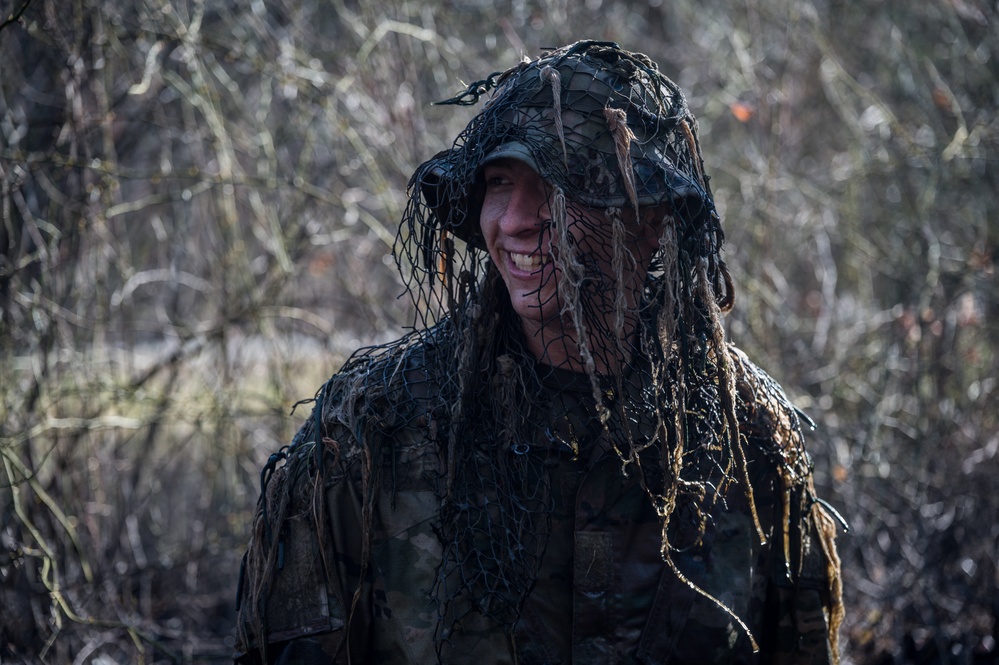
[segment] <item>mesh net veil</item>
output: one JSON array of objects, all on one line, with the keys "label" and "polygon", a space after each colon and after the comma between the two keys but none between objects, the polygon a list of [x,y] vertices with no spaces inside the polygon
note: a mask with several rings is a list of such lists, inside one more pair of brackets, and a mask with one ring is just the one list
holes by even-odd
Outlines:
[{"label": "mesh net veil", "polygon": [[[800,425],[780,387],[726,343],[720,317],[733,306],[734,290],[722,256],[723,233],[700,156],[696,123],[679,88],[646,57],[604,42],[577,42],[478,81],[444,104],[474,105],[489,97],[452,146],[419,167],[410,182],[408,203],[394,251],[419,315],[412,332],[395,343],[360,350],[321,391],[316,422],[305,426],[295,441],[336,440],[345,432],[368,447],[363,483],[367,520],[380,483],[392,483],[392,471],[379,464],[378,440],[388,450],[401,430],[413,431],[442,451],[433,482],[441,504],[435,530],[444,549],[435,584],[439,646],[470,613],[484,614],[511,632],[534,582],[546,546],[553,500],[549,480],[552,461],[599,444],[611,448],[623,472],[639,479],[663,524],[662,552],[668,565],[678,543],[671,525],[681,513],[705,525],[717,498],[736,487],[755,506],[745,452],[758,430],[786,488],[808,483],[809,463],[801,444]],[[527,164],[544,179],[545,196],[531,253],[538,284],[515,303],[483,231],[484,166],[508,158]],[[536,326],[522,324],[525,310]]]},{"label": "mesh net veil", "polygon": [[[506,467],[504,449],[531,446],[539,430],[575,450],[601,435],[614,448],[625,472],[639,473],[666,525],[683,499],[695,506],[705,499],[704,485],[717,475],[725,482],[744,478],[734,403],[734,385],[718,317],[732,305],[733,290],[720,254],[723,236],[699,155],[696,125],[680,90],[647,58],[605,43],[579,42],[473,84],[448,103],[473,104],[493,85],[492,95],[451,148],[419,167],[410,184],[411,201],[399,237],[400,256],[414,268],[410,287],[431,327],[441,315],[461,352],[449,382],[451,460],[441,524],[449,551],[440,579],[443,586],[459,573],[457,589],[441,588],[443,598],[468,591],[488,598],[491,610],[510,623],[541,556],[546,508],[544,492],[508,493],[483,522],[482,516],[463,509],[468,500],[540,475]],[[549,205],[538,212],[542,222],[535,250],[544,259],[534,305],[541,320],[536,340],[523,340],[495,262],[485,256],[479,216],[483,193],[483,164],[501,154],[527,162],[549,185]],[[482,439],[497,423],[506,423],[490,471],[505,478],[483,476],[481,459],[465,459],[466,451],[453,449],[456,442]],[[650,257],[635,249],[646,224],[660,237]],[[493,557],[484,542],[522,554],[522,558]],[[473,566],[462,565],[465,551],[490,559]],[[496,532],[515,538],[532,533],[531,542],[504,543]],[[565,381],[559,368],[585,375],[585,381]],[[541,350],[539,363],[525,348],[531,342]],[[528,505],[501,505],[530,498]],[[801,459],[787,465],[798,473]],[[664,528],[664,552],[671,546]]]}]

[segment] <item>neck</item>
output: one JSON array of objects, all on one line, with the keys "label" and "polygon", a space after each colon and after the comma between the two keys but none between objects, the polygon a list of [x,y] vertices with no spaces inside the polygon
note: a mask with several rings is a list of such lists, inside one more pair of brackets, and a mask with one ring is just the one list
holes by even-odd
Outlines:
[{"label": "neck", "polygon": [[542,322],[521,320],[522,330],[528,350],[539,362],[554,367],[580,373],[595,373],[599,375],[612,375],[620,373],[632,358],[637,327],[637,317],[633,311],[624,316],[624,322],[616,322],[611,314],[592,321],[588,320],[585,332],[587,345],[580,344],[580,335],[575,325],[564,314],[556,321]]}]

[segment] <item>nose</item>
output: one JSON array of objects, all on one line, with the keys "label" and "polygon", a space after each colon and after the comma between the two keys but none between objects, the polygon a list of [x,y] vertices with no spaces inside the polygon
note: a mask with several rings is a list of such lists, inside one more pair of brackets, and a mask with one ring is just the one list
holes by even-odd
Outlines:
[{"label": "nose", "polygon": [[499,220],[501,231],[508,236],[517,236],[531,234],[537,234],[539,229],[545,225],[550,216],[548,189],[543,179],[533,169],[525,168],[522,176],[516,180],[512,187],[509,202]]}]

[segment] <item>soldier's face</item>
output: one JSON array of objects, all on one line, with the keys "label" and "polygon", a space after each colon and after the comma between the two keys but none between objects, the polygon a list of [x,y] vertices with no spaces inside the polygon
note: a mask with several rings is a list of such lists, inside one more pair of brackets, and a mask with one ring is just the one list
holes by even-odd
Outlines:
[{"label": "soldier's face", "polygon": [[[489,163],[484,168],[485,191],[480,217],[481,230],[489,253],[508,289],[514,311],[520,316],[526,331],[560,333],[565,325],[558,286],[561,276],[552,258],[559,244],[552,241],[551,187],[527,163],[506,157]],[[603,210],[587,208],[567,202],[569,243],[582,263],[587,285],[580,285],[587,293],[611,296],[618,284],[613,272],[611,225]],[[658,242],[658,235],[631,219],[624,240],[623,272],[625,289],[633,291],[632,305],[643,282],[652,253]]]},{"label": "soldier's face", "polygon": [[500,159],[487,164],[484,169],[485,191],[480,217],[481,230],[488,250],[508,289],[514,311],[523,319],[542,322],[557,315],[556,291],[551,250],[551,236],[550,187],[536,172],[523,162],[512,159]]}]

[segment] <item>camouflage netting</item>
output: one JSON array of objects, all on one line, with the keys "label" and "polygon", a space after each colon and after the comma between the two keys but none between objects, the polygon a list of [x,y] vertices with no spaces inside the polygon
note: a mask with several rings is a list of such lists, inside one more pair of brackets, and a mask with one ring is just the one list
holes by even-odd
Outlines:
[{"label": "camouflage netting", "polygon": [[[673,548],[671,523],[678,514],[695,515],[703,530],[714,500],[735,484],[753,501],[744,447],[752,432],[740,431],[740,417],[749,411],[790,416],[769,424],[770,454],[777,459],[785,489],[811,483],[798,419],[780,388],[726,343],[720,317],[733,306],[734,290],[722,256],[723,234],[699,151],[696,123],[680,90],[647,58],[601,42],[578,42],[476,82],[446,104],[471,105],[488,93],[489,99],[450,148],[422,165],[410,181],[410,200],[397,239],[396,256],[421,316],[411,333],[396,343],[362,350],[321,391],[317,418],[328,440],[347,432],[370,447],[411,426],[444,452],[435,482],[441,505],[436,530],[444,549],[433,594],[438,608],[438,645],[468,612],[481,612],[512,630],[544,554],[551,507],[546,466],[556,451],[578,453],[602,436],[619,456],[623,473],[638,475],[663,523],[662,553],[670,567]],[[479,226],[484,189],[483,164],[510,156],[531,165],[548,184],[548,203],[540,210],[536,252],[542,259],[536,307],[541,320],[539,338],[527,340]],[[391,482],[391,472],[368,460],[363,486],[369,519],[378,483]],[[646,257],[635,251],[636,239],[650,228],[658,240]],[[833,644],[841,617],[837,577],[833,575],[834,614],[830,621]],[[834,557],[831,528],[821,510],[825,550]],[[315,441],[311,422],[295,441]]]}]

